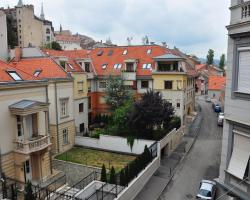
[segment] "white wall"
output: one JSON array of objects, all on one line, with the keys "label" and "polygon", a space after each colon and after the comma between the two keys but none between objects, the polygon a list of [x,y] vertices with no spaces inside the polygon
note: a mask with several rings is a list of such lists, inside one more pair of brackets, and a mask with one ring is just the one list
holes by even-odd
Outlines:
[{"label": "white wall", "polygon": [[139,140],[135,139],[134,144],[132,148],[132,151],[130,146],[127,142],[127,140],[128,139],[116,136],[101,135],[99,139],[97,139],[86,137],[76,136],[75,141],[75,145],[100,149],[119,152],[135,154],[141,154],[144,150],[146,144],[149,148],[155,141],[149,140]]},{"label": "white wall", "polygon": [[8,56],[8,49],[7,32],[7,27],[6,16],[4,12],[0,10],[0,45],[1,43],[0,52],[0,59],[7,60]]},{"label": "white wall", "polygon": [[[88,128],[88,99],[87,97],[85,98],[74,100],[74,114],[76,130],[78,133],[80,130],[80,124],[83,123],[84,123],[85,127],[85,129]],[[84,104],[84,109],[82,113],[79,113],[79,104],[82,103]]]},{"label": "white wall", "polygon": [[141,88],[141,82],[144,80],[137,80],[137,92],[141,94],[144,93],[148,92],[146,91],[152,89],[153,87],[153,81],[151,80],[146,80],[144,81],[149,81],[149,87],[147,89],[143,88]]}]

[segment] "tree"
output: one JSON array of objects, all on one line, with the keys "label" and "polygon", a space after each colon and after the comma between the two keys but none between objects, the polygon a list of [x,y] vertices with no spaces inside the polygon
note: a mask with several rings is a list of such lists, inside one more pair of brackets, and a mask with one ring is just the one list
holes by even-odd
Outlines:
[{"label": "tree", "polygon": [[102,165],[101,176],[101,181],[103,182],[107,182],[107,179],[106,168],[104,164]]},{"label": "tree", "polygon": [[220,69],[224,71],[225,63],[225,54],[222,54],[220,58],[220,60],[219,65]]},{"label": "tree", "polygon": [[120,182],[118,183],[122,186],[125,186],[126,184],[126,182],[124,170],[123,168],[120,172],[119,179],[120,177]]},{"label": "tree", "polygon": [[123,79],[120,77],[114,77],[110,76],[108,81],[107,83],[106,94],[107,92],[106,101],[107,103],[110,107],[111,111],[113,111],[120,107],[121,106],[130,99],[131,99],[131,95],[129,91],[127,91],[123,83]]},{"label": "tree", "polygon": [[24,200],[35,200],[36,199],[34,193],[33,195],[32,185],[30,181],[27,181],[26,184],[25,189],[25,193]]},{"label": "tree", "polygon": [[116,184],[116,176],[114,167],[112,165],[110,173],[110,181],[109,179],[110,184]]},{"label": "tree", "polygon": [[134,108],[130,118],[129,121],[130,125],[136,129],[138,134],[138,132],[142,134],[149,133],[153,133],[151,132],[155,129],[160,129],[167,126],[171,120],[173,116],[174,112],[174,110],[170,103],[162,99],[162,96],[160,92],[156,92],[152,90],[148,91],[142,95],[142,99],[134,104]]},{"label": "tree", "polygon": [[18,46],[18,40],[16,31],[13,28],[13,22],[14,20],[12,16],[11,15],[7,15],[7,31],[8,41],[8,45],[9,45],[11,49],[15,48],[15,46]]},{"label": "tree", "polygon": [[54,41],[50,43],[48,43],[45,47],[45,48],[50,49],[57,50],[61,51],[62,49],[59,43],[55,41]]},{"label": "tree", "polygon": [[207,62],[205,62],[209,65],[215,64],[214,63],[214,50],[210,49],[209,50],[207,56]]}]

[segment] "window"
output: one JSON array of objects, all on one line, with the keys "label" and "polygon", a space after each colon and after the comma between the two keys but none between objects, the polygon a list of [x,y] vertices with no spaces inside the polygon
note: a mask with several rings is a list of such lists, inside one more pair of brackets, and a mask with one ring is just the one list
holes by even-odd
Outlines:
[{"label": "window", "polygon": [[102,56],[103,52],[103,50],[101,50],[97,52],[97,56]]},{"label": "window", "polygon": [[180,99],[177,99],[177,102],[176,107],[179,108],[180,108]]},{"label": "window", "polygon": [[248,94],[250,94],[250,83],[249,79],[250,69],[250,47],[247,47],[247,49],[242,47],[243,48],[239,48],[240,52],[239,53],[239,59],[238,76],[238,89],[237,87],[238,92]]},{"label": "window", "polygon": [[152,53],[152,49],[148,49],[147,52],[147,54],[151,54]]},{"label": "window", "polygon": [[18,137],[21,137],[23,134],[22,121],[22,117],[20,116],[16,116],[17,118],[17,129]]},{"label": "window", "polygon": [[114,67],[116,69],[121,69],[122,65],[123,64],[115,64]]},{"label": "window", "polygon": [[83,133],[85,130],[85,124],[83,123],[81,124],[80,125],[80,133]]},{"label": "window", "polygon": [[63,142],[64,144],[68,144],[69,143],[68,136],[68,129],[66,128],[64,129],[63,130]]},{"label": "window", "polygon": [[38,77],[41,72],[41,70],[36,70],[33,75],[33,76]]},{"label": "window", "polygon": [[78,62],[78,63],[82,68],[82,62]]},{"label": "window", "polygon": [[173,87],[173,81],[166,81],[164,82],[165,86],[164,84],[165,88],[166,89],[172,89]]},{"label": "window", "polygon": [[50,36],[47,36],[46,39],[47,42],[50,42]]},{"label": "window", "polygon": [[66,63],[67,62],[63,61],[58,62],[61,64],[59,65],[63,67],[63,69],[66,69],[66,65],[65,67]]},{"label": "window", "polygon": [[46,30],[46,34],[50,34],[50,29],[48,27]]},{"label": "window", "polygon": [[167,99],[167,101],[172,107],[172,100],[171,99]]},{"label": "window", "polygon": [[21,81],[22,79],[17,73],[16,71],[8,71],[8,74],[16,81]]},{"label": "window", "polygon": [[123,55],[127,55],[128,51],[126,48],[123,52]]},{"label": "window", "polygon": [[111,50],[113,49],[109,50],[108,54],[106,55],[111,56],[113,55],[113,50]]},{"label": "window", "polygon": [[26,162],[25,160],[25,172],[26,174],[30,173],[30,163],[28,159]]},{"label": "window", "polygon": [[103,64],[102,67],[102,69],[106,69],[108,65],[109,64]]},{"label": "window", "polygon": [[61,105],[60,110],[61,117],[67,117],[68,115],[68,100],[70,99],[66,98],[65,99],[61,99],[60,102],[60,107]]},{"label": "window", "polygon": [[85,104],[81,103],[79,105],[79,113],[85,112],[84,111],[84,105]]},{"label": "window", "polygon": [[152,66],[149,62],[149,64],[143,64],[142,68],[145,69],[151,69],[151,65]]},{"label": "window", "polygon": [[182,80],[177,80],[177,90],[181,90],[182,88]]},{"label": "window", "polygon": [[134,72],[135,71],[134,68],[134,63],[126,63],[126,71],[129,72]]},{"label": "window", "polygon": [[77,82],[77,87],[78,93],[82,93],[83,91],[83,81],[79,82]]},{"label": "window", "polygon": [[89,62],[85,62],[85,70],[86,72],[90,72],[90,63]]},{"label": "window", "polygon": [[149,81],[141,81],[141,88],[149,88]]},{"label": "window", "polygon": [[104,81],[100,81],[99,84],[99,88],[103,89],[106,88],[107,83]]},{"label": "window", "polygon": [[69,63],[66,64],[73,70],[75,68]]}]

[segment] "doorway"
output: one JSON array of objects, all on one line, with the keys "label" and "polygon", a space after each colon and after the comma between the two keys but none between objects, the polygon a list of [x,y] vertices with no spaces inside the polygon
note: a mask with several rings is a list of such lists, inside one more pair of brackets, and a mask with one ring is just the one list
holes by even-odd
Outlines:
[{"label": "doorway", "polygon": [[29,181],[27,180],[31,181],[32,180],[32,176],[31,165],[30,160],[28,160],[24,162],[24,172],[25,182]]}]

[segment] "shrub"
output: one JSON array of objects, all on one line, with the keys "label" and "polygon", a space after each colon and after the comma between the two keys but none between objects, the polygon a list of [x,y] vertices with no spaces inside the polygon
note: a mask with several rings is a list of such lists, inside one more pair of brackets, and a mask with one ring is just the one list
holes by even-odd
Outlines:
[{"label": "shrub", "polygon": [[116,176],[114,167],[112,165],[110,173],[110,179],[109,180],[110,184],[116,184]]},{"label": "shrub", "polygon": [[105,165],[103,164],[101,172],[101,181],[103,182],[107,182],[107,178],[106,169]]},{"label": "shrub", "polygon": [[32,185],[30,181],[27,181],[25,188],[25,193],[24,200],[35,200],[36,199],[34,193],[33,195]]}]

